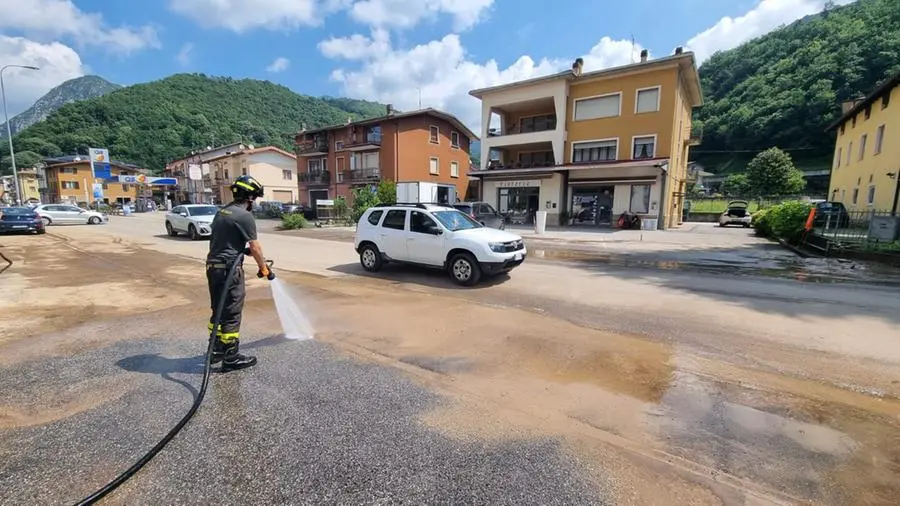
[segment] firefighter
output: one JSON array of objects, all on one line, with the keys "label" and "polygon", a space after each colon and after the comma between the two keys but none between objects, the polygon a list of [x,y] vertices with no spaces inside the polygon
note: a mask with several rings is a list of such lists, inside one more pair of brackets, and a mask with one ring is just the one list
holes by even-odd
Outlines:
[{"label": "firefighter", "polygon": [[[213,349],[212,363],[222,362],[222,372],[246,368],[256,364],[256,357],[239,354],[239,333],[245,296],[245,284],[242,266],[244,255],[252,256],[258,267],[257,278],[274,279],[274,275],[268,267],[258,240],[255,221],[251,212],[254,200],[263,196],[263,187],[255,178],[245,175],[236,179],[231,186],[233,201],[219,210],[212,222],[209,251],[206,262],[206,268],[212,311],[208,328],[212,332],[218,303],[224,292],[225,301]],[[232,279],[226,279],[232,262],[239,262]]]}]

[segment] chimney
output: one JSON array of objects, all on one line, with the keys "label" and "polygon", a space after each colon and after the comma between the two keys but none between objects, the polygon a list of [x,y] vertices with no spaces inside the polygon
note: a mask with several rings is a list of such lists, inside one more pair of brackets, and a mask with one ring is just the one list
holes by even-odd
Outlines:
[{"label": "chimney", "polygon": [[346,124],[349,125],[352,123],[352,116],[350,116],[348,115],[347,119]]},{"label": "chimney", "polygon": [[307,126],[306,123],[301,123],[301,132],[305,132],[307,130]]},{"label": "chimney", "polygon": [[574,62],[572,66],[572,70],[573,74],[577,77],[581,75],[583,70],[583,59],[581,58],[577,58]]},{"label": "chimney", "polygon": [[681,55],[683,52],[683,47],[680,46],[675,49],[675,55]]},{"label": "chimney", "polygon": [[386,107],[386,112],[387,116],[393,116],[394,112],[394,110],[392,104],[387,104]]},{"label": "chimney", "polygon": [[647,49],[643,49],[640,54],[640,59],[641,63],[646,63],[648,58],[648,51]]}]

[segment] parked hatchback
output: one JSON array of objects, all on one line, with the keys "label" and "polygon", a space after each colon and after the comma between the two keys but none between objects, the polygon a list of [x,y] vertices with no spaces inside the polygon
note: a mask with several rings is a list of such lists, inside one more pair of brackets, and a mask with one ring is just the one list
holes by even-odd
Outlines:
[{"label": "parked hatchback", "polygon": [[108,218],[100,212],[85,209],[69,204],[43,204],[35,207],[34,211],[41,216],[45,226],[53,224],[90,224],[94,225],[108,222]]},{"label": "parked hatchback", "polygon": [[456,204],[452,207],[468,215],[484,226],[501,230],[505,230],[505,221],[502,215],[498,212],[489,204],[485,202],[466,202]]},{"label": "parked hatchback", "polygon": [[0,234],[21,232],[43,234],[47,231],[41,218],[33,209],[26,207],[10,207],[8,208],[0,208]]},{"label": "parked hatchback", "polygon": [[719,216],[719,226],[724,227],[728,225],[740,225],[747,229],[751,226],[752,216],[748,209],[748,202],[743,200],[736,200],[728,203],[728,208]]}]

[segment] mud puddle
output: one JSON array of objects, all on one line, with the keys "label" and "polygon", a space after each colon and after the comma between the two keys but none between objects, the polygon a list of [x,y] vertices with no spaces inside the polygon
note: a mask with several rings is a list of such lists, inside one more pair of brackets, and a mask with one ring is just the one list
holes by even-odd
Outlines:
[{"label": "mud puddle", "polygon": [[743,259],[729,255],[716,256],[712,255],[701,258],[684,258],[673,254],[673,258],[666,258],[666,254],[655,254],[647,258],[639,253],[620,253],[612,254],[584,250],[535,248],[530,251],[530,257],[542,260],[564,262],[593,266],[606,266],[618,268],[634,268],[719,274],[727,274],[733,276],[758,276],[785,279],[811,283],[857,283],[893,287],[900,287],[900,273],[888,268],[872,267],[857,263],[846,263],[831,259],[763,260],[757,258],[747,257]]}]

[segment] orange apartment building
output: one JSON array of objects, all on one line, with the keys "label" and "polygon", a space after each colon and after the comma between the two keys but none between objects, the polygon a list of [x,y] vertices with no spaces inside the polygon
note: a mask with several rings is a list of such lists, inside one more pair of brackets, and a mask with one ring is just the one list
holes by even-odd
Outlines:
[{"label": "orange apartment building", "polygon": [[[38,172],[42,172],[45,185],[41,187],[41,203],[66,203],[85,206],[89,203],[94,201],[92,190],[95,181],[91,170],[90,159],[86,156],[67,156],[55,158],[43,159],[44,167]],[[108,204],[113,203],[135,203],[137,199],[139,190],[137,185],[108,182],[103,182],[103,201]],[[146,174],[146,171],[133,165],[113,160],[110,164],[112,176]]]},{"label": "orange apartment building", "polygon": [[388,104],[386,116],[318,129],[301,131],[295,135],[300,202],[314,207],[317,200],[325,200],[342,196],[350,201],[352,188],[377,183],[382,180],[401,182],[408,181],[424,181],[455,185],[458,201],[464,198],[469,185],[470,143],[479,138],[453,115],[430,108],[403,113],[395,111]]}]

